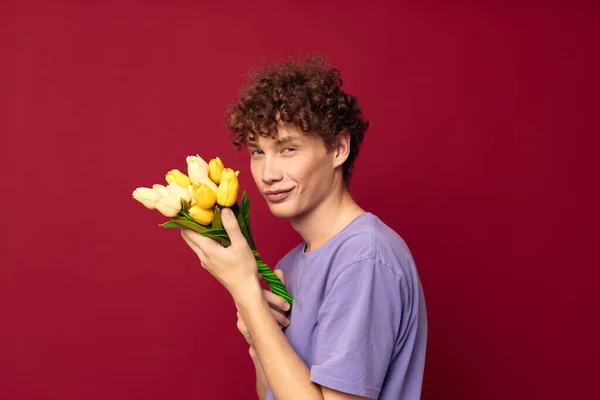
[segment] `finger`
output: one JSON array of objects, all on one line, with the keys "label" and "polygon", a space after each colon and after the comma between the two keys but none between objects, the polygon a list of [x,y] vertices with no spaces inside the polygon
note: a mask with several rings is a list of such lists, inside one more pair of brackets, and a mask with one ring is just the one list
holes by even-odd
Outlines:
[{"label": "finger", "polygon": [[239,224],[233,212],[228,208],[223,208],[221,211],[221,220],[223,225],[231,241],[232,246],[237,246],[245,244],[247,245],[247,241],[242,232],[239,226]]},{"label": "finger", "polygon": [[290,321],[283,312],[274,309],[270,309],[274,317],[278,324],[282,327],[287,327],[290,323]]},{"label": "finger", "polygon": [[190,229],[184,228],[182,230],[182,236],[186,241],[189,245],[195,249],[199,249],[205,254],[213,252],[218,250],[217,249],[221,247],[217,242],[210,238],[202,235]]},{"label": "finger", "polygon": [[238,330],[241,333],[245,335],[245,325],[242,320],[238,319],[236,322],[236,326]]},{"label": "finger", "polygon": [[240,327],[244,327],[245,329],[245,324],[243,319],[240,313],[238,311],[237,313],[237,320],[238,328]]},{"label": "finger", "polygon": [[279,269],[275,270],[274,269],[274,274],[278,277],[284,286],[285,286],[285,279],[283,271]]},{"label": "finger", "polygon": [[250,336],[249,335],[249,332],[247,327],[244,321],[238,313],[238,321],[237,319],[236,325],[239,331],[246,337]]},{"label": "finger", "polygon": [[195,251],[200,251],[202,250],[198,243],[196,241],[195,232],[190,229],[185,228],[181,228],[181,235],[182,237],[189,246]]},{"label": "finger", "polygon": [[256,357],[257,359],[257,353],[254,347],[252,346],[250,346],[248,351],[251,358],[255,359]]},{"label": "finger", "polygon": [[182,229],[181,231],[181,235],[184,240],[188,245],[200,258],[203,263],[206,258],[202,248],[194,241],[192,233],[197,234],[197,233],[189,229]]},{"label": "finger", "polygon": [[270,306],[270,307],[278,310],[284,312],[290,309],[289,303],[282,297],[278,295],[267,290],[263,290],[264,297],[267,302]]}]

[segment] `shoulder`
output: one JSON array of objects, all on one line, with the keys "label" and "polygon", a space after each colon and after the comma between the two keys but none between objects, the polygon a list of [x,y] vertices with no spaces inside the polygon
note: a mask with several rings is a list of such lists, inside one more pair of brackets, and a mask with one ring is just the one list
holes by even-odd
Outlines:
[{"label": "shoulder", "polygon": [[395,274],[402,277],[411,272],[414,265],[413,259],[407,245],[400,235],[375,215],[371,213],[365,213],[358,217],[347,226],[337,242],[334,262],[340,274],[344,268],[360,265],[390,269]]}]

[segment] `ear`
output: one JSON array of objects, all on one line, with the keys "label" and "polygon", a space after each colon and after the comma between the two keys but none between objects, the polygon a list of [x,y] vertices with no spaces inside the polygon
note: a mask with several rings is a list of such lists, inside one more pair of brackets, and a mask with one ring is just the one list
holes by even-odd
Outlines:
[{"label": "ear", "polygon": [[334,167],[342,166],[347,159],[349,155],[350,149],[350,135],[347,131],[342,131],[337,135],[335,148],[333,148],[334,154]]}]

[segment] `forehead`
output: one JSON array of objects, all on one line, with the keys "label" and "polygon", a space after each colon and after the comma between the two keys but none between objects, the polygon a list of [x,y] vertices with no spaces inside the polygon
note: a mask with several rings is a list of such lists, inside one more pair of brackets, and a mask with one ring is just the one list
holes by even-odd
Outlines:
[{"label": "forehead", "polygon": [[260,135],[255,135],[253,140],[248,140],[247,145],[250,146],[260,146],[260,147],[272,145],[278,145],[292,141],[299,142],[304,142],[308,140],[307,135],[303,133],[295,126],[287,124],[279,123],[277,127],[277,131],[274,136],[267,137]]}]

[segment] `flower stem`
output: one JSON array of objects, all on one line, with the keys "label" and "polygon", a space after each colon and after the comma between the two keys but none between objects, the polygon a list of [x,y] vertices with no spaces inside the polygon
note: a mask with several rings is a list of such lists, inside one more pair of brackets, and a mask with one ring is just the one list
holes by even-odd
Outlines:
[{"label": "flower stem", "polygon": [[261,260],[259,253],[255,250],[253,250],[258,267],[258,270],[269,287],[274,293],[282,297],[292,306],[293,302],[293,298],[279,279],[270,268],[270,267]]}]

